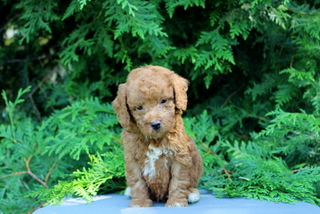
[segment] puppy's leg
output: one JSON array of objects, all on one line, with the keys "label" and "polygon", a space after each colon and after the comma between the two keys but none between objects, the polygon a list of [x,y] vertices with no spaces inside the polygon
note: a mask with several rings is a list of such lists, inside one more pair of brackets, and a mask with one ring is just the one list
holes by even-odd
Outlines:
[{"label": "puppy's leg", "polygon": [[126,195],[131,197],[132,199],[131,204],[130,202],[130,207],[151,207],[153,202],[149,199],[149,195],[148,188],[144,179],[142,178],[142,174],[139,167],[138,163],[130,162],[131,163],[126,163],[126,176],[127,182],[129,186],[126,191]]},{"label": "puppy's leg", "polygon": [[167,202],[165,206],[168,207],[184,207],[188,206],[188,202],[187,198],[189,193],[190,193],[189,189],[190,185],[189,175],[188,168],[186,165],[181,164],[178,162],[174,162],[172,166],[172,176],[169,187],[169,197]]},{"label": "puppy's leg", "polygon": [[138,183],[130,188],[131,192],[132,202],[131,200],[130,207],[150,207],[152,206],[152,202],[147,195],[147,192],[144,190],[146,189],[144,185],[139,182]]},{"label": "puppy's leg", "polygon": [[200,194],[198,189],[196,188],[200,179],[203,169],[203,165],[201,157],[197,151],[196,149],[195,149],[191,156],[192,156],[193,161],[193,167],[190,168],[191,172],[190,170],[191,185],[190,192],[188,196],[188,202],[190,203],[194,203],[200,200]]}]

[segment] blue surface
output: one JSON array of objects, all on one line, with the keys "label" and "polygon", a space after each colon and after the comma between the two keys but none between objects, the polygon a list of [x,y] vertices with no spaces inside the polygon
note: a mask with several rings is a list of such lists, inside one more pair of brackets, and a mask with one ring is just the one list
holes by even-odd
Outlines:
[{"label": "blue surface", "polygon": [[201,197],[200,201],[194,204],[190,204],[189,207],[171,208],[164,207],[164,203],[154,203],[153,207],[143,208],[130,208],[128,207],[131,200],[123,195],[117,194],[111,194],[96,196],[94,198],[94,202],[87,204],[82,198],[70,198],[65,200],[63,204],[56,206],[48,206],[35,211],[34,214],[92,214],[90,213],[99,214],[115,214],[119,213],[124,214],[183,214],[196,213],[207,214],[305,214],[320,214],[320,207],[311,204],[300,202],[293,205],[284,203],[277,203],[252,199],[238,198],[233,198],[229,199],[225,198],[217,198],[208,191],[204,190],[201,190]]}]

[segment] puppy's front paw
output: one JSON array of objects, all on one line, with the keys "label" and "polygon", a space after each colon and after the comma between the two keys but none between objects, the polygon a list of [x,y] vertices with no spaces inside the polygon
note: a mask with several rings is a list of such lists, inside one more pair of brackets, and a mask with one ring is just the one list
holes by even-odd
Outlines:
[{"label": "puppy's front paw", "polygon": [[133,199],[130,204],[130,207],[152,207],[152,201],[149,199]]},{"label": "puppy's front paw", "polygon": [[131,188],[129,187],[127,187],[124,193],[125,196],[129,198],[131,198]]},{"label": "puppy's front paw", "polygon": [[198,192],[193,192],[195,193],[190,193],[188,196],[188,202],[190,203],[194,203],[198,201],[199,201],[200,197],[200,193]]},{"label": "puppy's front paw", "polygon": [[187,207],[188,205],[188,201],[185,199],[181,199],[173,200],[175,199],[171,200],[169,199],[165,205],[165,207]]}]

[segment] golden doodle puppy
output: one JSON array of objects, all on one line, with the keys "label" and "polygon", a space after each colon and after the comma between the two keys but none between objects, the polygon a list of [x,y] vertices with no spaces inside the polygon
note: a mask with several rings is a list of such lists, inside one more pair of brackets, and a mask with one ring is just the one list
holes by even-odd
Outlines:
[{"label": "golden doodle puppy", "polygon": [[187,104],[187,97],[188,81],[169,70],[163,67],[157,66],[145,66],[131,71],[127,79],[127,82],[119,85],[117,96],[112,104],[117,114],[118,119],[121,125],[124,129],[122,133],[126,170],[126,179],[129,186],[124,193],[132,198],[130,205],[132,207],[148,207],[152,206],[152,201],[166,202],[166,207],[181,207],[188,206],[188,202],[191,203],[197,202],[200,198],[200,194],[197,187],[203,168],[203,163],[195,144],[191,137],[186,133],[181,115],[186,110]]}]

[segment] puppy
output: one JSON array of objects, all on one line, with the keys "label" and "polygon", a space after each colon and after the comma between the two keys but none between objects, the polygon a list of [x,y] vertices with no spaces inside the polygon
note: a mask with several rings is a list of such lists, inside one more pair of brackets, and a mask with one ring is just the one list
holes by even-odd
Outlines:
[{"label": "puppy", "polygon": [[130,205],[132,207],[148,207],[152,206],[152,201],[166,202],[165,206],[170,207],[184,207],[191,203],[197,202],[200,198],[200,194],[197,187],[203,168],[203,163],[195,144],[191,137],[186,133],[181,115],[186,110],[187,104],[187,97],[188,81],[169,70],[165,68],[157,66],[145,66],[131,71],[127,79],[127,82],[119,85],[117,96],[112,103],[120,123],[124,129],[122,133],[126,170],[126,179],[129,186],[126,191],[126,195],[132,198]]}]

